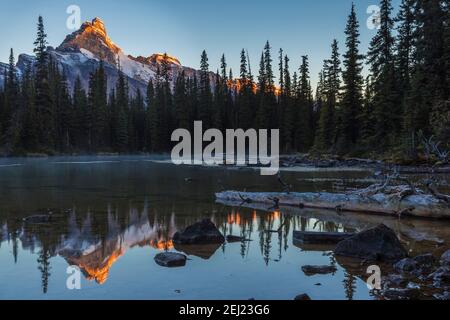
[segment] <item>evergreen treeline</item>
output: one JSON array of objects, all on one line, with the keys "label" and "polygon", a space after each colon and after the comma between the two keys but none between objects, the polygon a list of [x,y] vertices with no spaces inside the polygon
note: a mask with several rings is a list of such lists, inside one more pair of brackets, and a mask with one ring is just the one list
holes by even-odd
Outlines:
[{"label": "evergreen treeline", "polygon": [[[339,43],[334,39],[330,49],[330,58],[324,61],[315,94],[311,86],[308,56],[299,57],[300,68],[292,72],[290,68],[291,61],[281,48],[275,62],[272,56],[272,49],[268,41],[262,53],[257,77],[253,75],[248,53],[242,49],[239,76],[235,79],[223,56],[214,84],[211,80],[207,53],[202,51],[199,76],[186,77],[184,73],[173,75],[167,58],[160,65],[156,78],[148,83],[147,91],[130,95],[126,78],[119,68],[119,77],[114,89],[109,93],[103,64],[90,76],[88,92],[82,88],[80,78],[76,81],[73,92],[69,91],[66,78],[46,51],[47,42],[42,18],[39,16],[37,37],[35,44],[36,64],[25,71],[20,78],[16,75],[13,50],[10,56],[9,67],[5,74],[5,84],[0,93],[0,145],[6,154],[33,152],[163,152],[171,149],[170,136],[175,128],[192,129],[194,120],[202,120],[204,129],[211,128],[281,128],[281,149],[285,152],[307,152],[347,154],[372,156],[395,152],[413,158],[418,154],[419,137],[433,135],[448,146],[450,139],[450,18],[448,0],[402,0],[398,15],[394,17],[391,0],[381,0],[380,27],[371,42],[367,56],[360,52],[359,27],[354,4],[351,10],[345,31],[346,40],[341,53]],[[365,63],[370,70],[368,77],[362,76]],[[278,88],[275,83],[274,66],[277,62]]]}]

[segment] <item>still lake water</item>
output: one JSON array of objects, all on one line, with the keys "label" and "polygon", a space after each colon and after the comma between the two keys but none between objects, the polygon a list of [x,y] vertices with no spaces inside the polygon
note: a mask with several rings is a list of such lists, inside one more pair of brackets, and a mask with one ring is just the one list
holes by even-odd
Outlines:
[{"label": "still lake water", "polygon": [[[236,208],[216,203],[214,193],[222,190],[281,191],[282,187],[275,177],[264,177],[254,170],[175,166],[157,157],[67,157],[43,159],[0,159],[0,299],[283,299],[292,300],[297,294],[306,293],[314,299],[374,299],[357,268],[332,256],[330,247],[303,247],[293,242],[292,230],[353,231],[382,222],[387,222],[401,234],[411,250],[417,250],[436,240],[447,241],[448,230],[435,223],[410,220],[405,223],[383,217],[369,217],[358,215],[340,216],[332,212],[300,210],[296,212],[281,209],[277,211]],[[308,172],[284,172],[282,177],[298,191],[332,191],[342,187],[342,179],[348,185],[366,185],[372,173],[365,171],[312,171]],[[243,235],[253,241],[241,243],[228,243],[222,246],[174,247],[171,240],[175,232],[203,218],[211,218],[224,234]],[[186,253],[189,258],[185,267],[173,269],[160,267],[154,261],[155,255],[165,250]],[[333,275],[307,277],[300,268],[307,265],[335,265],[339,270]],[[66,284],[68,276],[67,267],[77,265],[82,272],[81,290],[68,290]],[[22,219],[28,216],[53,212],[53,223],[37,225],[23,224]],[[266,231],[277,229],[282,224],[282,233],[271,233]]]}]

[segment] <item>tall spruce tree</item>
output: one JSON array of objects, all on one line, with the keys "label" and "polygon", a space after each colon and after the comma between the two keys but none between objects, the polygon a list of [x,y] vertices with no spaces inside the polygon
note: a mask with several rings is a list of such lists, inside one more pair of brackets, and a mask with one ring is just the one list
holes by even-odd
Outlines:
[{"label": "tall spruce tree", "polygon": [[[224,128],[232,128],[234,124],[234,107],[235,103],[231,96],[232,94],[231,89],[233,82],[232,74],[228,75],[227,70],[227,64],[226,59],[223,53],[221,60],[221,77],[220,81],[223,92],[224,98],[223,107],[224,109],[222,115],[224,117],[222,121]],[[231,74],[231,68],[230,71]]]},{"label": "tall spruce tree", "polygon": [[225,91],[223,87],[223,82],[220,76],[219,70],[217,70],[215,77],[215,81],[213,98],[212,119],[212,123],[213,127],[218,129],[222,131],[225,129],[225,124],[224,122],[225,118],[224,113],[225,115]]},{"label": "tall spruce tree", "polygon": [[[377,33],[371,41],[368,56],[368,60],[373,80],[373,99],[374,109],[375,131],[374,141],[378,141],[376,145],[382,149],[388,148],[394,143],[400,141],[393,141],[394,137],[397,137],[401,130],[401,126],[397,125],[401,122],[402,109],[399,103],[397,89],[395,63],[393,55],[395,41],[392,33],[394,26],[394,21],[392,17],[392,9],[391,0],[381,0],[380,7],[380,27]],[[374,146],[371,140],[369,145]]]},{"label": "tall spruce tree", "polygon": [[184,69],[177,78],[175,85],[174,92],[174,101],[177,127],[186,129],[190,129],[192,126],[192,117],[191,110],[188,104],[188,91],[187,93],[188,86],[186,82],[186,78]]},{"label": "tall spruce tree", "polygon": [[223,81],[227,81],[228,79],[227,68],[227,64],[225,54],[223,54],[221,58],[220,65],[220,74]]},{"label": "tall spruce tree", "polygon": [[446,107],[444,103],[448,89],[446,82],[446,78],[445,65],[443,57],[445,50],[444,36],[445,14],[440,0],[417,0],[415,6],[415,26],[414,39],[415,43],[414,60],[415,64],[413,69],[411,83],[411,90],[406,102],[408,106],[405,124],[406,132],[413,134],[421,131],[426,135],[434,134],[440,136],[449,122],[445,120]]},{"label": "tall spruce tree", "polygon": [[89,122],[89,118],[88,101],[86,93],[82,85],[80,77],[77,77],[74,85],[73,96],[73,117],[72,121],[73,125],[73,137],[75,149],[79,151],[87,151],[89,147],[87,143],[88,139]]},{"label": "tall spruce tree", "polygon": [[171,80],[172,80],[171,70],[171,66],[169,62],[168,56],[165,52],[163,58],[161,70],[161,76],[163,81],[160,89],[162,89],[162,109],[161,120],[162,118],[161,134],[163,146],[164,148],[169,149],[170,147],[171,136],[171,132],[175,129],[173,97]]},{"label": "tall spruce tree", "polygon": [[414,38],[415,18],[414,7],[416,0],[402,0],[396,20],[398,24],[397,28],[396,51],[395,61],[396,65],[397,84],[398,92],[398,101],[402,108],[402,145],[409,157],[414,156],[416,149],[415,132],[413,131],[412,116],[413,112],[409,103],[406,101],[411,89],[411,79],[414,59],[413,55],[414,51]]},{"label": "tall spruce tree", "polygon": [[314,119],[311,87],[310,83],[309,60],[308,56],[302,56],[302,62],[299,71],[300,77],[297,92],[297,115],[296,122],[297,122],[295,134],[295,143],[297,150],[306,152],[311,148],[314,141]]},{"label": "tall spruce tree", "polygon": [[248,70],[247,57],[246,53],[244,49],[242,49],[241,54],[240,66],[240,70],[239,89],[236,103],[238,111],[238,127],[245,129],[249,129],[253,124],[253,120],[254,116],[251,104],[252,86],[250,82]]},{"label": "tall spruce tree", "polygon": [[362,88],[363,84],[362,69],[362,62],[363,56],[359,52],[359,46],[360,42],[359,37],[359,24],[355,10],[355,5],[352,4],[351,12],[349,16],[345,32],[346,36],[346,44],[347,50],[345,54],[343,63],[344,67],[342,75],[343,80],[342,95],[340,106],[340,124],[338,141],[337,152],[342,153],[349,152],[357,141],[360,135],[360,127],[359,120],[362,108]]},{"label": "tall spruce tree", "polygon": [[284,89],[281,94],[280,98],[281,110],[282,115],[280,120],[282,120],[282,136],[283,140],[284,148],[286,152],[291,152],[293,149],[295,121],[295,115],[293,102],[292,95],[293,91],[289,66],[290,61],[287,55],[285,55],[284,60]]},{"label": "tall spruce tree", "polygon": [[53,99],[55,114],[55,126],[57,135],[55,138],[56,146],[59,151],[69,153],[73,146],[71,133],[74,126],[72,119],[74,118],[71,97],[70,95],[66,77],[64,73],[60,73],[56,65],[55,67],[54,71],[53,92],[54,90]]},{"label": "tall spruce tree", "polygon": [[[192,123],[190,123],[190,127],[192,128],[193,124],[193,120],[197,120],[199,119],[198,115],[199,93],[199,88],[197,76],[195,73],[193,77],[189,79],[188,86],[188,106],[190,110],[191,117]],[[230,71],[230,78],[232,78],[231,69]]]},{"label": "tall spruce tree", "polygon": [[279,83],[281,96],[283,94],[284,88],[284,79],[285,81],[284,72],[284,53],[282,48],[280,48],[279,51]]},{"label": "tall spruce tree", "polygon": [[[106,144],[106,137],[108,137],[107,130],[108,126],[107,101],[107,80],[104,67],[103,62],[101,61],[98,69],[91,74],[89,85],[89,97],[88,95],[90,117],[89,130],[89,146],[93,151],[105,148]],[[122,74],[122,73],[119,67],[119,73]]]},{"label": "tall spruce tree", "polygon": [[434,46],[433,51],[436,56],[431,71],[436,73],[432,74],[428,74],[435,87],[433,103],[431,107],[430,124],[433,133],[442,141],[447,142],[447,147],[450,146],[450,98],[449,89],[450,85],[448,73],[449,57],[448,53],[450,49],[448,47],[448,28],[450,4],[446,1],[437,1],[433,6],[433,3],[428,3],[429,7],[428,10],[430,16],[429,19],[434,18],[433,28],[435,31],[433,34],[433,40]]},{"label": "tall spruce tree", "polygon": [[10,49],[9,63],[5,79],[4,102],[2,120],[0,127],[3,127],[3,132],[0,130],[0,141],[6,148],[8,153],[11,153],[19,142],[21,126],[20,120],[19,97],[19,86],[16,74],[16,69],[13,49]]},{"label": "tall spruce tree", "polygon": [[[371,142],[376,135],[376,121],[375,117],[377,116],[374,110],[374,99],[372,79],[370,75],[366,77],[365,87],[364,100],[363,105],[363,109],[362,114],[360,119],[361,127],[361,140],[367,144]],[[367,148],[372,150],[374,148]]]},{"label": "tall spruce tree", "polygon": [[274,75],[272,67],[272,63],[273,61],[271,57],[271,46],[268,40],[264,48],[264,59],[265,77],[267,89],[269,91],[274,90]]},{"label": "tall spruce tree", "polygon": [[398,23],[397,31],[396,50],[396,66],[400,99],[403,103],[406,94],[410,89],[411,84],[410,81],[413,63],[414,37],[413,39],[414,31],[414,4],[416,0],[402,0],[399,12],[395,21]]},{"label": "tall spruce tree", "polygon": [[278,127],[278,122],[276,116],[277,103],[275,94],[274,75],[272,67],[271,48],[270,44],[267,40],[261,59],[260,68],[260,74],[258,79],[259,83],[259,98],[258,96],[259,103],[257,115],[257,128],[264,129],[274,128]]},{"label": "tall spruce tree", "polygon": [[47,40],[47,35],[45,32],[44,24],[42,16],[39,15],[37,27],[37,37],[34,43],[35,47],[33,52],[36,54],[35,73],[35,96],[36,118],[35,120],[38,124],[38,141],[40,149],[49,150],[54,150],[54,140],[55,134],[53,105],[51,100],[49,80],[48,65]]},{"label": "tall spruce tree", "polygon": [[143,152],[145,149],[145,138],[146,128],[144,98],[139,88],[136,93],[132,100],[131,105],[129,117],[129,121],[131,124],[129,130],[129,139],[131,148],[133,152]]},{"label": "tall spruce tree", "polygon": [[124,153],[128,151],[129,134],[128,127],[128,121],[129,99],[129,92],[127,82],[123,73],[119,68],[119,75],[116,85],[115,110],[113,110],[114,117],[113,120],[113,145],[116,151]]},{"label": "tall spruce tree", "polygon": [[146,143],[146,151],[151,152],[155,152],[153,139],[156,135],[156,131],[157,125],[156,121],[155,96],[155,90],[152,78],[150,79],[147,85],[146,104],[146,131],[145,135]]},{"label": "tall spruce tree", "polygon": [[316,135],[316,148],[321,151],[328,151],[333,145],[336,132],[335,128],[336,124],[336,111],[338,107],[339,95],[341,84],[340,78],[341,74],[340,60],[338,44],[337,40],[334,40],[332,44],[332,51],[331,58],[325,61],[324,64],[322,76],[322,85],[319,81],[319,87],[321,87],[321,92],[319,92],[320,96],[318,97],[321,104],[318,128]]},{"label": "tall spruce tree", "polygon": [[24,151],[37,151],[36,148],[38,145],[38,126],[35,105],[34,101],[35,95],[35,91],[33,77],[30,65],[27,65],[24,73],[21,80],[21,101],[22,107],[24,111],[22,119],[21,145]]},{"label": "tall spruce tree", "polygon": [[204,50],[201,55],[200,70],[200,82],[198,114],[199,120],[203,120],[203,128],[212,128],[212,98],[210,81],[209,70],[209,66],[208,57],[206,51]]}]

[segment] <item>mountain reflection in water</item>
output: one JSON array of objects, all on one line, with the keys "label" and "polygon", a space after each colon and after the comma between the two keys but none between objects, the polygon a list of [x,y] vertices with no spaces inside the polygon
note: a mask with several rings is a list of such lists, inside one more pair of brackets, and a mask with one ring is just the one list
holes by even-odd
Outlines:
[{"label": "mountain reflection in water", "polygon": [[[67,210],[63,213],[56,213],[53,223],[37,225],[16,222],[11,224],[3,223],[0,235],[1,242],[11,242],[14,248],[12,257],[16,262],[19,242],[23,250],[38,252],[37,264],[41,272],[43,292],[46,292],[51,274],[50,258],[57,256],[63,257],[69,265],[79,267],[87,280],[96,282],[101,285],[107,281],[112,266],[131,249],[149,247],[162,251],[178,251],[207,260],[220,248],[225,252],[228,244],[220,245],[175,246],[171,240],[176,231],[196,222],[196,219],[185,219],[177,222],[174,212],[168,217],[151,216],[145,204],[142,209],[131,208],[125,216],[110,208],[105,215],[96,215],[92,213],[79,214],[74,210]],[[231,211],[227,214],[214,214],[209,217],[218,227],[224,235],[238,235],[245,239],[250,239],[258,242],[261,255],[266,265],[273,261],[279,261],[289,246],[289,239],[292,229],[305,230],[312,228],[327,231],[348,231],[340,225],[284,215],[280,211],[268,212],[260,212],[239,208],[224,208]],[[240,253],[242,258],[248,257],[251,242],[243,240],[240,244],[241,248]],[[280,228],[279,232],[274,232]]]},{"label": "mountain reflection in water", "polygon": [[[293,241],[293,230],[324,231],[354,231],[384,223],[394,230],[413,253],[418,252],[423,245],[435,246],[436,241],[450,243],[450,227],[439,222],[374,216],[359,214],[338,214],[328,211],[288,208],[272,209],[262,206],[243,208],[240,204],[216,203],[214,193],[223,190],[282,191],[276,177],[261,177],[258,171],[180,166],[155,162],[158,158],[122,156],[118,157],[76,157],[40,159],[4,159],[0,172],[0,299],[250,299],[289,299],[306,292],[313,299],[375,299],[365,284],[365,271],[356,265],[334,257],[330,247],[304,246]],[[205,218],[210,218],[224,235],[234,235],[250,240],[220,245],[196,246],[174,245],[171,240],[175,232]],[[297,191],[333,191],[333,181],[340,178],[347,181],[364,180],[371,176],[371,172],[311,172],[283,172],[283,179]],[[185,267],[173,269],[161,267],[154,262],[155,254],[166,251],[185,253],[189,259]],[[339,271],[331,275],[306,276],[301,269],[303,265],[335,265]],[[68,265],[77,265],[83,273],[81,290],[67,290]],[[24,224],[23,218],[53,212],[51,224]],[[357,187],[359,182],[350,182],[348,185]]]}]

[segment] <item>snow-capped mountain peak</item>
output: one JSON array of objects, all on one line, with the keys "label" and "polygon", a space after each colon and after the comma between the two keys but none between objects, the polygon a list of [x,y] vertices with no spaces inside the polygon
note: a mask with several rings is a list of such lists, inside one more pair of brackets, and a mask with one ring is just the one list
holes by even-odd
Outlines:
[{"label": "snow-capped mountain peak", "polygon": [[[195,76],[200,77],[198,70],[181,65],[179,59],[173,56],[159,53],[136,57],[127,54],[110,39],[104,22],[98,17],[82,24],[80,29],[67,36],[63,42],[55,49],[51,47],[46,48],[48,53],[64,73],[68,81],[69,88],[73,88],[76,79],[80,78],[83,87],[87,90],[90,76],[100,65],[100,61],[103,61],[109,92],[115,87],[119,74],[119,69],[126,75],[131,96],[135,95],[138,90],[145,95],[149,81],[155,79],[158,70],[163,62],[169,63],[169,78],[173,86],[177,77],[183,72],[185,77],[191,78]],[[33,66],[35,62],[35,57],[21,54],[16,65],[18,74],[23,72],[28,68]],[[211,86],[215,85],[215,74],[210,72]],[[6,64],[0,64],[0,71],[6,68]],[[0,87],[4,81],[0,73]]]},{"label": "snow-capped mountain peak", "polygon": [[66,38],[63,42],[57,49],[58,51],[86,50],[90,52],[100,59],[115,65],[117,55],[122,52],[122,49],[115,45],[108,35],[104,22],[99,18],[95,18],[90,22],[83,23],[80,29],[69,35]]}]

